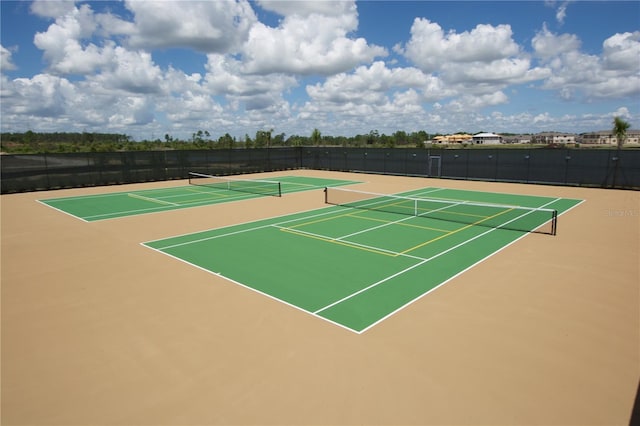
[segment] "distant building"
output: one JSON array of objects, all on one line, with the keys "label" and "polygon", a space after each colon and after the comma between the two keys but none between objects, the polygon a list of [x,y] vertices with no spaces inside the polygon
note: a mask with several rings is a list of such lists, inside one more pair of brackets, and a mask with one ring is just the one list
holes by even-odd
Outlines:
[{"label": "distant building", "polygon": [[498,144],[502,143],[502,136],[492,133],[478,133],[472,137],[473,144]]},{"label": "distant building", "polygon": [[467,143],[472,142],[473,136],[468,134],[455,134],[451,135],[447,135],[437,136],[433,138],[433,143],[444,143],[448,144],[457,143]]},{"label": "distant building", "polygon": [[572,134],[556,132],[542,132],[531,136],[532,138],[531,143],[542,144],[574,144],[576,141],[576,135]]},{"label": "distant building", "polygon": [[510,144],[526,144],[531,143],[531,135],[527,134],[521,134],[519,135],[515,135],[503,136],[503,143]]},{"label": "distant building", "polygon": [[[586,144],[596,144],[617,145],[617,140],[615,136],[611,130],[607,130],[605,131],[599,131],[587,133],[581,135],[580,142]],[[640,130],[627,130],[625,144],[640,144]]]}]

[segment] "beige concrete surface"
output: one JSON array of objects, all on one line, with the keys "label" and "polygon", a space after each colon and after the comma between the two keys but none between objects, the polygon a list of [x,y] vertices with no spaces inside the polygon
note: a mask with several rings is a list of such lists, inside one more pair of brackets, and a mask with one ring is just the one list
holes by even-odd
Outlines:
[{"label": "beige concrete surface", "polygon": [[1,195],[1,419],[3,425],[308,425],[424,425],[628,425],[640,374],[640,192],[461,181],[308,171],[259,174],[263,178],[289,174],[360,180],[353,188],[385,193],[434,186],[584,199],[584,203],[559,218],[558,236],[528,235],[363,334],[355,334],[140,245],[146,241],[310,209],[323,207],[322,191],[316,191],[87,223],[35,201],[45,198],[183,185],[180,181]]}]

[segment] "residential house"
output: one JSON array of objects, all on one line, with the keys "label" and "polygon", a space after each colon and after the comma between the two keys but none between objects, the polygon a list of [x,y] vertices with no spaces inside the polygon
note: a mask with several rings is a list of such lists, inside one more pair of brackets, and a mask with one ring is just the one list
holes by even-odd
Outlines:
[{"label": "residential house", "polygon": [[473,136],[468,134],[455,134],[451,135],[447,135],[437,136],[433,138],[433,143],[444,143],[448,144],[457,143],[468,143],[472,142]]},{"label": "residential house", "polygon": [[541,132],[532,136],[532,143],[541,144],[574,144],[576,141],[576,135],[572,134],[556,132]]},{"label": "residential house", "polygon": [[[584,144],[594,144],[617,145],[617,140],[611,129],[603,131],[599,131],[582,134],[580,138],[580,142]],[[640,144],[640,130],[627,130],[625,144]]]},{"label": "residential house", "polygon": [[472,140],[474,144],[498,144],[502,143],[502,136],[492,133],[479,133],[473,136]]}]

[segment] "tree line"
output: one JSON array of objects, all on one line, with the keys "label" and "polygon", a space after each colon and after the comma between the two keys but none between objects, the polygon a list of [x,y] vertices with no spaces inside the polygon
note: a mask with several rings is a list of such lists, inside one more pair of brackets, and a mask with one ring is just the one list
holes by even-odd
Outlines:
[{"label": "tree line", "polygon": [[136,141],[126,134],[86,132],[6,132],[0,133],[0,148],[3,153],[58,153],[91,152],[142,151],[163,150],[216,149],[239,149],[301,146],[394,147],[398,146],[423,147],[430,136],[426,131],[411,132],[397,131],[389,135],[372,130],[368,133],[349,137],[343,136],[325,136],[316,128],[309,136],[297,135],[288,136],[283,133],[276,134],[271,130],[258,130],[254,136],[247,134],[239,140],[228,133],[215,138],[207,130],[197,130],[187,139],[176,138],[166,133],[162,139]]},{"label": "tree line", "polygon": [[[295,135],[286,137],[285,133],[275,134],[273,129],[256,131],[254,138],[247,134],[241,141],[227,133],[215,139],[208,130],[198,130],[192,133],[190,138],[186,139],[175,138],[168,134],[162,139],[136,141],[126,134],[86,132],[57,132],[51,133],[30,131],[15,133],[0,133],[0,153],[61,153],[171,150],[208,149],[262,148],[302,146],[382,147],[386,148],[401,147],[413,147],[424,148],[429,140],[440,134],[430,134],[423,130],[413,132],[397,131],[390,136],[375,130],[349,137],[343,136],[324,136],[316,127],[309,136]],[[624,145],[631,124],[618,117],[614,117],[612,133],[617,140],[618,150]],[[463,130],[455,133],[468,133]],[[511,135],[503,132],[503,136]]]}]

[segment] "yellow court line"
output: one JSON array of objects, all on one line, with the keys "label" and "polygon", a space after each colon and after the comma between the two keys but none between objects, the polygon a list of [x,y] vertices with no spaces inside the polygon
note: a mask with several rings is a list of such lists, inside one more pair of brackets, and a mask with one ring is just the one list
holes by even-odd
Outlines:
[{"label": "yellow court line", "polygon": [[[443,210],[444,213],[450,215],[454,216],[453,215],[469,217],[475,217],[484,218],[487,216],[480,214],[467,213],[461,212],[457,212],[449,210]],[[424,214],[425,217],[428,217],[428,214],[434,210],[426,210]]]},{"label": "yellow court line", "polygon": [[204,194],[216,196],[221,197],[226,197],[230,196],[226,194],[221,192],[215,191],[199,191],[191,188],[187,188],[186,190],[192,192],[194,192],[200,194]]},{"label": "yellow court line", "polygon": [[307,222],[285,228],[278,228],[282,231],[291,233],[295,235],[302,236],[326,242],[342,245],[348,247],[380,254],[391,257],[396,257],[400,256],[439,240],[452,235],[513,210],[514,209],[508,209],[482,219],[458,229],[451,231],[437,229],[408,224],[401,225],[442,232],[446,232],[444,234],[398,253],[394,252],[387,252],[342,241],[308,233],[301,231],[296,231],[295,228],[345,217],[351,217],[361,219],[383,222],[387,222],[391,224],[395,223],[379,219],[368,218],[356,215],[355,213],[351,212]]},{"label": "yellow court line", "polygon": [[[359,218],[358,216],[354,216],[354,213],[351,211],[348,212],[340,215],[332,216],[320,219],[314,221],[306,222],[292,226],[288,227],[291,228],[296,228],[317,223],[323,222],[339,218],[349,216]],[[386,204],[383,206],[388,206],[395,205],[400,203],[402,202],[398,202],[396,203]],[[379,211],[374,208],[370,208],[365,210]],[[390,213],[392,212],[387,212]]]},{"label": "yellow court line", "polygon": [[491,219],[508,212],[512,211],[514,209],[509,209],[500,212],[496,214],[470,224],[456,230],[427,241],[399,253],[405,254],[414,250],[425,246],[431,243],[452,235],[466,229],[479,224],[487,220]]},{"label": "yellow court line", "polygon": [[400,206],[406,210],[411,211],[409,212],[415,213],[415,205],[411,206],[403,206],[402,204],[406,203],[407,200],[401,200],[391,203],[383,204],[379,206],[373,207],[366,210],[371,210],[376,211],[396,214],[398,213],[392,212],[388,212],[384,210],[381,210],[381,208],[385,208],[391,206]]},{"label": "yellow court line", "polygon": [[[291,229],[303,227],[309,225],[332,220],[344,217],[351,217],[359,219],[364,219],[377,221],[389,223],[394,223],[394,222],[381,219],[376,219],[359,216],[352,211],[334,216],[327,217],[313,221],[305,222],[295,225],[287,227]],[[412,226],[424,229],[430,229],[441,232],[450,232],[447,230],[438,230],[440,229],[422,227],[415,225],[411,225],[407,224],[406,226]],[[366,209],[370,210],[377,211],[375,209]],[[412,214],[407,216],[413,216]]]},{"label": "yellow court line", "polygon": [[335,219],[352,215],[352,212],[349,212],[335,216],[332,216],[312,221],[306,222],[292,226],[291,226],[287,228],[291,229],[304,226],[313,224],[327,221]]},{"label": "yellow court line", "polygon": [[348,247],[383,255],[391,257],[396,257],[400,255],[397,253],[393,253],[362,246],[357,245],[342,241],[316,235],[306,233],[294,230],[295,229],[279,227],[280,230],[286,232],[296,235],[314,239],[322,241],[336,244]]},{"label": "yellow court line", "polygon": [[129,197],[138,199],[150,202],[152,202],[165,205],[177,206],[178,204],[162,200],[143,196],[133,193],[126,193]]},{"label": "yellow court line", "polygon": [[[428,227],[401,222],[394,222],[385,220],[356,215],[357,214],[351,214],[351,217],[373,221],[392,224],[401,226],[412,227],[420,229],[446,233],[452,230],[445,230],[436,228]],[[416,216],[411,215],[412,218]]]},{"label": "yellow court line", "polygon": [[204,198],[190,199],[182,202],[176,205],[185,206],[187,206],[193,204],[207,201],[211,203],[217,203],[219,199],[218,198],[210,197],[206,197]]}]

